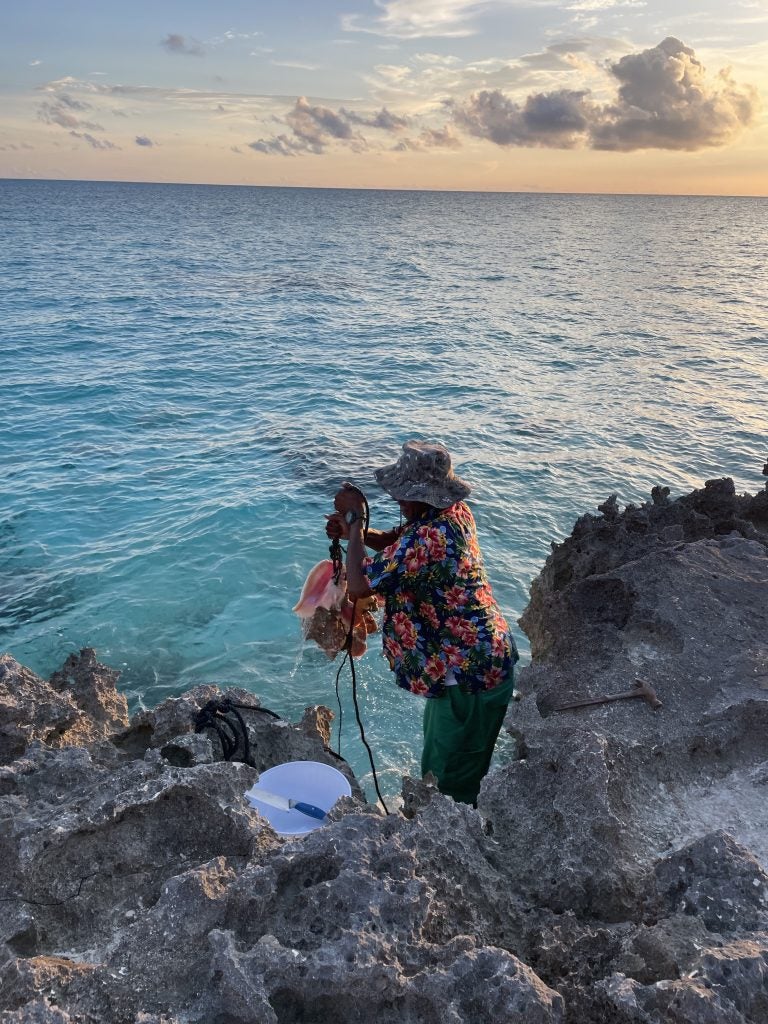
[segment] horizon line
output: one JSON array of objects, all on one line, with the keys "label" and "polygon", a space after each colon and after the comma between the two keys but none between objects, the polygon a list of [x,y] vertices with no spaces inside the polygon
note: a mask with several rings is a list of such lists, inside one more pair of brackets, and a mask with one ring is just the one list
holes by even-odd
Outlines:
[{"label": "horizon line", "polygon": [[427,193],[546,196],[587,196],[594,197],[607,196],[661,198],[690,198],[767,199],[768,194],[741,193],[737,194],[696,192],[616,192],[606,191],[596,192],[519,189],[439,188],[418,187],[412,188],[371,186],[347,186],[242,183],[217,182],[160,181],[102,178],[73,178],[11,177],[0,175],[0,182],[78,183],[85,184],[141,185],[180,187],[288,189],[298,190]]}]

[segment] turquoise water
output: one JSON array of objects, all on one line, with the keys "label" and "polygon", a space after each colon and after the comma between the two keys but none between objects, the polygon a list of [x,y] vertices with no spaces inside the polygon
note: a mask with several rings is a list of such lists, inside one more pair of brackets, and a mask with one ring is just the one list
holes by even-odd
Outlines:
[{"label": "turquoise water", "polygon": [[[245,685],[279,713],[295,719],[310,702],[334,705],[335,664],[302,642],[292,609],[307,570],[327,552],[323,516],[341,479],[352,478],[369,493],[374,526],[397,522],[396,508],[373,484],[372,468],[392,460],[408,436],[442,440],[451,449],[459,472],[475,484],[473,503],[491,582],[511,621],[518,617],[551,543],[615,490],[622,501],[643,500],[657,482],[679,494],[709,478],[730,474],[740,489],[757,491],[766,454],[766,386],[768,374],[768,200],[369,192],[0,180],[0,469],[0,647],[45,676],[81,645],[95,646],[102,660],[122,670],[122,683],[135,710],[203,681]],[[388,792],[418,759],[421,703],[394,686],[375,640],[359,667],[363,716]],[[343,752],[362,776],[368,765],[353,725],[345,674]],[[515,631],[526,661],[525,637]]]}]

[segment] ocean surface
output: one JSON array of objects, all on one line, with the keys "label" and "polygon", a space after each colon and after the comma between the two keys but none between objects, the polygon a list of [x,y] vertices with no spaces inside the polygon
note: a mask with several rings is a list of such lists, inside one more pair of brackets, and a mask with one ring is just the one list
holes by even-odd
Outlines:
[{"label": "ocean surface", "polygon": [[[750,199],[353,191],[5,180],[0,188],[0,647],[44,677],[81,646],[95,646],[102,661],[118,668],[133,711],[203,681],[245,686],[277,712],[295,721],[308,703],[335,706],[336,664],[303,640],[292,610],[308,568],[328,554],[323,521],[340,480],[353,479],[369,493],[373,526],[397,523],[397,506],[375,488],[372,470],[393,460],[408,437],[443,440],[453,454],[457,471],[474,485],[473,504],[488,571],[498,599],[513,624],[551,545],[614,491],[622,502],[645,500],[657,482],[680,494],[714,477],[733,476],[740,491],[762,489],[768,403],[768,199]],[[421,701],[395,688],[376,637],[358,666],[361,711],[385,792],[396,792],[402,772],[419,772]],[[339,680],[344,712],[341,749],[361,777],[369,770],[351,710],[349,674]],[[526,638],[514,627],[525,664]]]}]

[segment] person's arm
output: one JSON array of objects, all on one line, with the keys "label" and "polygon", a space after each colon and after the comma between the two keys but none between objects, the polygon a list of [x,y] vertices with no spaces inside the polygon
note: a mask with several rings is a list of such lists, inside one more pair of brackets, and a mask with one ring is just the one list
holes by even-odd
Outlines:
[{"label": "person's arm", "polygon": [[372,594],[362,563],[366,556],[363,538],[363,519],[359,519],[349,526],[349,534],[346,559],[347,587],[349,595],[354,599],[367,597]]},{"label": "person's arm", "polygon": [[[362,494],[356,488],[343,486],[334,499],[336,514],[328,519],[327,531],[331,536],[338,528],[347,534],[346,568],[348,593],[353,599],[368,597],[372,592],[362,564],[366,556],[364,541],[364,522],[365,500]],[[354,516],[354,522],[348,523],[345,518],[348,512]]]},{"label": "person's arm", "polygon": [[382,531],[369,528],[364,534],[364,540],[365,546],[375,551],[381,551],[395,542],[401,534],[401,528],[396,527],[387,531]]},{"label": "person's arm", "polygon": [[[395,527],[386,531],[370,528],[365,531],[363,537],[365,546],[377,552],[382,550],[395,542],[402,532],[402,527]],[[343,513],[338,511],[326,517],[326,534],[330,539],[349,540],[349,528],[344,519]]]}]

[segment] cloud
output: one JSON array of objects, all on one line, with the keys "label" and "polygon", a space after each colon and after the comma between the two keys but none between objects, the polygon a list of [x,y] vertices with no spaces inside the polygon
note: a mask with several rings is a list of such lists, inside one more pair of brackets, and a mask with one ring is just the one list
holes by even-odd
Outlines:
[{"label": "cloud", "polygon": [[288,61],[272,60],[270,63],[274,66],[298,70],[315,71],[321,70],[321,65],[311,64],[294,61]]},{"label": "cloud", "polygon": [[218,46],[237,41],[243,41],[252,40],[264,34],[260,31],[244,32],[237,32],[230,29],[221,34],[206,41],[206,45],[213,46]]},{"label": "cloud", "polygon": [[170,33],[159,43],[168,53],[192,56],[202,56],[205,52],[201,44],[194,40],[187,41],[186,37],[180,34],[174,33]]},{"label": "cloud", "polygon": [[471,35],[475,32],[470,23],[473,16],[495,7],[512,6],[516,0],[378,0],[377,5],[384,12],[373,21],[363,22],[359,14],[342,15],[342,28],[349,32],[360,32],[405,39],[413,39],[425,37],[459,37]]},{"label": "cloud", "polygon": [[80,112],[92,109],[90,104],[76,99],[66,94],[60,94],[54,98],[53,102],[43,101],[38,108],[38,118],[46,124],[55,125],[67,129],[74,129],[81,128],[90,131],[104,131],[103,126],[94,122],[83,119],[79,116]]},{"label": "cloud", "polygon": [[117,150],[121,148],[110,141],[106,139],[99,139],[88,133],[82,133],[73,130],[68,133],[72,136],[84,141],[93,148],[99,150]]},{"label": "cloud", "polygon": [[72,110],[84,111],[92,108],[91,104],[75,98],[68,94],[63,93],[58,95],[57,100],[59,104]]},{"label": "cloud", "polygon": [[350,124],[344,117],[327,107],[318,105],[314,106],[310,105],[306,97],[300,97],[297,101],[294,109],[286,119],[292,128],[295,134],[312,142],[319,142],[328,137],[339,139],[350,139],[353,134]]},{"label": "cloud", "polygon": [[530,95],[520,104],[498,90],[482,90],[462,102],[448,101],[456,125],[469,134],[503,146],[570,148],[580,145],[595,149],[630,151],[643,148],[693,150],[725,144],[754,121],[758,107],[757,91],[751,86],[736,86],[727,71],[721,71],[714,80],[709,79],[693,50],[671,36],[655,47],[623,57],[607,69],[618,84],[615,102],[600,104],[592,101],[588,90],[561,90]]},{"label": "cloud", "polygon": [[322,147],[312,147],[286,135],[282,134],[271,139],[261,139],[247,144],[250,149],[263,154],[268,155],[294,156],[300,153],[312,152],[318,154],[322,152]]},{"label": "cloud", "polygon": [[407,128],[410,122],[408,117],[395,114],[384,107],[379,111],[370,115],[362,115],[350,110],[341,107],[340,113],[351,123],[371,128],[392,132],[398,132]]},{"label": "cloud", "polygon": [[40,66],[43,62],[39,59],[34,59],[30,61],[28,66],[33,67]]},{"label": "cloud", "polygon": [[395,134],[407,129],[411,119],[393,113],[385,107],[378,111],[369,114],[352,111],[342,107],[337,112],[326,106],[310,104],[306,97],[300,97],[291,111],[282,119],[290,127],[292,134],[282,133],[269,139],[260,139],[248,145],[254,151],[271,155],[294,156],[300,153],[322,154],[332,142],[340,142],[356,150],[368,149],[368,144],[365,138],[357,131],[357,127],[366,127]]},{"label": "cloud", "polygon": [[594,148],[627,151],[642,148],[693,150],[725,144],[755,120],[759,105],[757,91],[751,86],[737,86],[726,71],[721,71],[713,82],[708,79],[703,66],[696,58],[694,51],[675,38],[669,37],[654,48],[623,57],[609,69],[620,84],[617,103],[606,110],[603,122],[595,127],[592,138]]},{"label": "cloud", "polygon": [[166,105],[173,104],[188,110],[209,111],[212,103],[226,102],[230,104],[262,109],[266,106],[271,109],[277,103],[293,102],[295,96],[226,92],[219,90],[199,90],[188,88],[162,87],[141,85],[118,84],[112,85],[67,76],[38,86],[37,90],[46,93],[58,93],[61,89],[94,97],[105,96],[123,98],[130,97],[138,101],[155,102]]},{"label": "cloud", "polygon": [[490,91],[485,90],[471,96],[466,103],[452,106],[454,119],[457,126],[472,135],[489,140],[500,146],[535,146],[569,148],[575,147],[589,127],[591,110],[584,92],[566,90],[529,96],[522,105],[515,103],[498,90]]},{"label": "cloud", "polygon": [[145,136],[136,136],[134,140],[135,144],[142,147],[152,148],[155,144],[149,137]]},{"label": "cloud", "polygon": [[417,138],[403,138],[392,148],[396,151],[422,151],[426,149],[441,148],[458,149],[463,146],[452,125],[447,125],[440,129],[424,128]]}]

